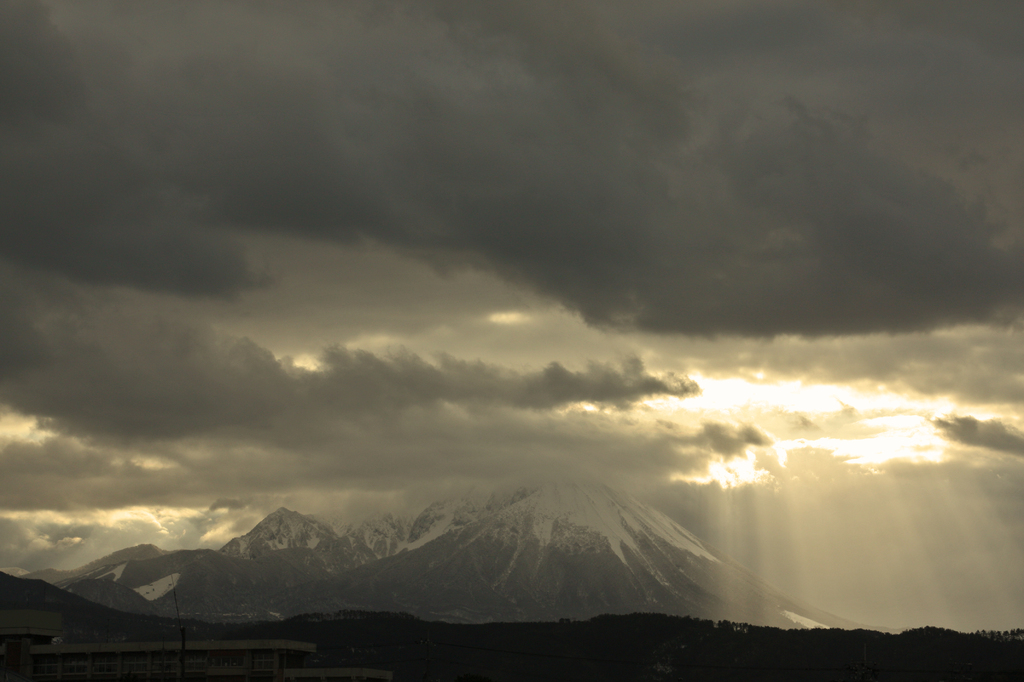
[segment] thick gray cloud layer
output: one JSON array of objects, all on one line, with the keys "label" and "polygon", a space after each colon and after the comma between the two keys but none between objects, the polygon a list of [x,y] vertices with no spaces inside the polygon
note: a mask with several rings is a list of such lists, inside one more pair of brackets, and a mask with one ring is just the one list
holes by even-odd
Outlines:
[{"label": "thick gray cloud layer", "polygon": [[[785,543],[789,527],[807,541],[856,536],[858,549],[882,542],[894,565],[931,565],[955,540],[987,557],[1020,536],[1018,459],[953,445],[943,465],[880,465],[873,478],[823,451],[792,452],[787,468],[774,461],[772,447],[802,436],[838,440],[882,433],[895,415],[928,445],[937,428],[949,442],[1019,455],[1023,439],[1009,416],[1024,402],[1024,366],[1016,332],[1024,289],[1024,143],[1016,133],[1024,108],[1024,66],[1016,1],[751,0],[522,2],[89,3],[0,0],[0,441],[5,515],[34,514],[31,527],[0,519],[0,555],[38,563],[117,540],[89,510],[197,509],[158,531],[139,521],[139,541],[167,532],[187,547],[222,518],[244,531],[261,510],[294,500],[327,505],[337,494],[427,497],[455,485],[584,472],[638,487],[658,481],[668,505],[703,505],[699,530],[798,592],[793,555],[757,543]],[[645,406],[647,398],[697,398],[696,371],[713,378],[826,383],[960,405],[955,413],[1007,415],[986,421],[933,415],[948,406],[836,412],[825,388],[821,407],[767,408],[752,394],[722,408],[720,392],[689,413]],[[667,484],[673,476],[704,476],[709,464],[754,466],[775,482],[756,491]],[[827,567],[807,580],[810,595],[857,611],[852,597],[829,596]],[[886,566],[875,560],[864,593],[884,582]],[[858,566],[857,556],[831,545],[845,566]],[[999,585],[1020,585],[1019,571],[1006,570]],[[942,536],[930,513],[958,531]]]},{"label": "thick gray cloud layer", "polygon": [[[371,240],[446,262],[468,262],[551,295],[595,324],[708,334],[731,332],[753,335],[916,329],[991,317],[1021,304],[1021,250],[1011,241],[997,243],[1001,228],[946,179],[875,146],[863,129],[805,104],[800,86],[776,93],[774,105],[748,101],[753,110],[701,138],[692,122],[701,115],[692,53],[673,60],[620,37],[592,5],[520,2],[499,7],[457,2],[371,7],[356,3],[252,6],[209,4],[168,12],[151,3],[128,7],[56,5],[60,30],[33,3],[5,1],[12,37],[4,77],[16,95],[3,130],[5,192],[0,253],[13,261],[85,280],[196,294],[224,294],[267,282],[244,258],[241,234],[258,229],[299,233],[343,243]],[[836,42],[835,60],[868,78],[883,66],[862,58],[892,35],[874,35],[825,8],[807,12],[822,29],[805,27],[797,4],[770,14],[786,44],[749,40],[750,15],[713,11],[702,19],[719,32],[712,51],[792,58],[791,41],[806,42],[825,32]],[[1013,60],[991,76],[1009,87],[1021,72]],[[974,43],[955,44],[965,60],[976,58]],[[1007,100],[1001,113],[1019,116],[1019,100]]]},{"label": "thick gray cloud layer", "polygon": [[73,51],[68,43],[51,24],[45,8],[41,4],[25,2],[6,2],[0,8],[0,37],[2,41],[0,56],[0,85],[7,94],[0,104],[0,119],[5,122],[60,121],[69,118],[74,110],[81,108],[84,92],[78,77]]},{"label": "thick gray cloud layer", "polygon": [[968,445],[972,445],[1017,455],[1024,455],[1024,433],[1015,428],[995,419],[982,421],[972,417],[955,417],[935,419],[935,422],[947,437],[955,441]]},{"label": "thick gray cloud layer", "polygon": [[520,372],[481,362],[469,362],[443,355],[434,365],[411,353],[401,351],[384,357],[334,346],[323,352],[320,371],[308,371],[276,359],[269,351],[248,340],[224,338],[202,329],[155,319],[146,325],[117,316],[102,316],[87,324],[61,324],[49,330],[49,362],[26,370],[0,386],[0,400],[18,410],[45,419],[49,428],[78,435],[153,439],[185,437],[225,429],[252,429],[271,438],[274,430],[290,432],[315,422],[374,415],[381,416],[443,403],[475,407],[502,406],[524,409],[548,409],[580,402],[624,406],[658,395],[689,396],[699,392],[699,387],[686,377],[656,377],[648,373],[638,358],[627,359],[620,367],[592,362],[585,371],[572,371],[554,361],[542,370]]},{"label": "thick gray cloud layer", "polygon": [[[0,178],[6,190],[0,198],[0,256],[25,265],[58,272],[86,281],[129,284],[152,289],[169,289],[190,293],[222,293],[257,281],[248,271],[238,247],[210,230],[190,223],[187,212],[180,210],[175,188],[154,165],[156,158],[134,154],[126,138],[114,135],[121,123],[104,110],[103,91],[87,80],[81,49],[53,26],[43,5],[26,0],[6,0],[0,4],[0,81],[5,93],[0,110],[0,135],[4,149]],[[94,79],[117,79],[119,74],[93,74]]]}]

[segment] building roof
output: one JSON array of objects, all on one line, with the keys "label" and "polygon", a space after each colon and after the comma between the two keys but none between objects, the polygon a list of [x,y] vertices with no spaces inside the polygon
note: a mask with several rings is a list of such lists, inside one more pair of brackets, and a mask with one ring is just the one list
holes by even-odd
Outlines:
[{"label": "building roof", "polygon": [[303,668],[301,669],[288,669],[285,675],[285,680],[375,680],[393,680],[393,673],[389,671],[365,668]]},{"label": "building roof", "polygon": [[[145,652],[161,650],[174,651],[181,649],[180,640],[166,640],[164,641],[137,642],[87,643],[38,645],[32,647],[32,654],[107,652]],[[273,639],[271,640],[224,640],[186,641],[186,651],[275,649],[307,653],[316,653],[316,644],[292,640]]]},{"label": "building roof", "polygon": [[31,679],[18,673],[13,670],[6,668],[0,669],[0,682],[34,682]]},{"label": "building roof", "polygon": [[36,610],[0,610],[0,636],[34,635],[50,637],[60,637],[63,633],[61,613]]}]

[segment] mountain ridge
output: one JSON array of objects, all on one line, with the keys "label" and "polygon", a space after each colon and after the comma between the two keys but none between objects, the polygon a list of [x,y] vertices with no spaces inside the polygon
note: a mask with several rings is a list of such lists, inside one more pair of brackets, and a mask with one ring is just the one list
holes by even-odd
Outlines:
[{"label": "mountain ridge", "polygon": [[151,544],[141,544],[124,548],[89,562],[76,568],[64,570],[50,568],[29,572],[20,577],[31,579],[39,579],[59,586],[75,579],[81,579],[83,575],[92,578],[100,578],[108,571],[104,569],[130,561],[167,555],[174,552]]},{"label": "mountain ridge", "polygon": [[414,551],[401,552],[342,574],[280,592],[275,599],[275,609],[295,613],[307,610],[358,608],[370,610],[405,610],[423,617],[466,622],[588,617],[602,613],[654,611],[793,627],[856,625],[782,594],[657,511],[607,487],[555,486],[531,490],[523,488],[510,496],[492,496],[483,506],[465,506],[459,524],[442,513],[434,522],[447,530]]},{"label": "mountain ridge", "polygon": [[215,550],[182,550],[101,566],[60,581],[61,585],[108,605],[168,616],[176,595],[183,612],[195,617],[240,621],[286,617],[304,612],[346,610],[405,611],[421,617],[463,622],[584,618],[604,613],[651,611],[784,627],[857,626],[786,596],[663,514],[624,493],[602,485],[561,482],[436,501],[414,516],[381,514],[356,522],[306,515],[282,507],[268,515],[250,531]]}]

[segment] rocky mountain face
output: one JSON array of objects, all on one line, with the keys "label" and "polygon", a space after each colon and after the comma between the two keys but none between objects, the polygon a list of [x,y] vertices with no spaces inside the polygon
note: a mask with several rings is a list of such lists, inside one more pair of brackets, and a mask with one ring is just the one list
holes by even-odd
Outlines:
[{"label": "rocky mountain face", "polygon": [[387,513],[377,515],[359,523],[348,523],[339,517],[333,518],[325,517],[321,520],[331,525],[340,538],[347,538],[352,549],[359,548],[359,553],[369,561],[393,555],[406,548],[408,544],[412,519]]},{"label": "rocky mountain face", "polygon": [[100,603],[142,613],[173,614],[175,597],[183,614],[210,620],[252,620],[345,609],[398,610],[429,618],[461,622],[584,618],[603,613],[650,611],[785,627],[851,626],[855,625],[786,597],[659,512],[622,493],[600,486],[555,484],[492,495],[488,498],[444,500],[429,506],[412,519],[386,514],[358,523],[305,515],[282,508],[271,514],[246,535],[231,540],[220,550],[183,551],[106,564],[61,580],[58,584]]},{"label": "rocky mountain face", "polygon": [[28,570],[17,567],[3,567],[5,568],[0,568],[0,572],[10,576],[19,577],[23,577],[29,574]]},{"label": "rocky mountain face", "polygon": [[280,592],[274,599],[274,609],[286,613],[353,608],[408,611],[424,617],[467,622],[495,620],[549,620],[563,617],[584,618],[603,613],[651,611],[780,626],[853,625],[786,597],[660,513],[630,497],[601,486],[551,485],[492,497],[480,505],[464,500],[433,505],[415,520],[405,550],[330,578]]},{"label": "rocky mountain face", "polygon": [[165,555],[170,553],[152,544],[141,544],[131,547],[125,548],[71,570],[46,569],[24,574],[22,578],[43,580],[55,585],[62,586],[76,580],[102,577],[105,573],[115,570],[110,568],[132,560],[142,560]]},{"label": "rocky mountain face", "polygon": [[339,539],[332,528],[312,517],[281,507],[266,517],[249,532],[228,542],[220,551],[229,556],[250,559],[255,559],[269,554],[277,550],[299,548],[315,549],[322,543],[328,544]]}]

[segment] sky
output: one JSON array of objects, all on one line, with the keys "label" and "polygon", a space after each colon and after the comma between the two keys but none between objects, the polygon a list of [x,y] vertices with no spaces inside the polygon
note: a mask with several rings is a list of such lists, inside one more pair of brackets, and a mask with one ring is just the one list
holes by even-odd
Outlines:
[{"label": "sky", "polygon": [[593,477],[647,500],[784,591],[843,617],[871,625],[1006,629],[1024,626],[1024,86],[1024,4],[1016,0],[516,0],[502,4],[462,0],[123,2],[0,2],[0,567],[72,567],[144,541],[169,549],[220,546],[278,507],[357,518],[383,510],[410,512],[440,497],[550,477]]}]

